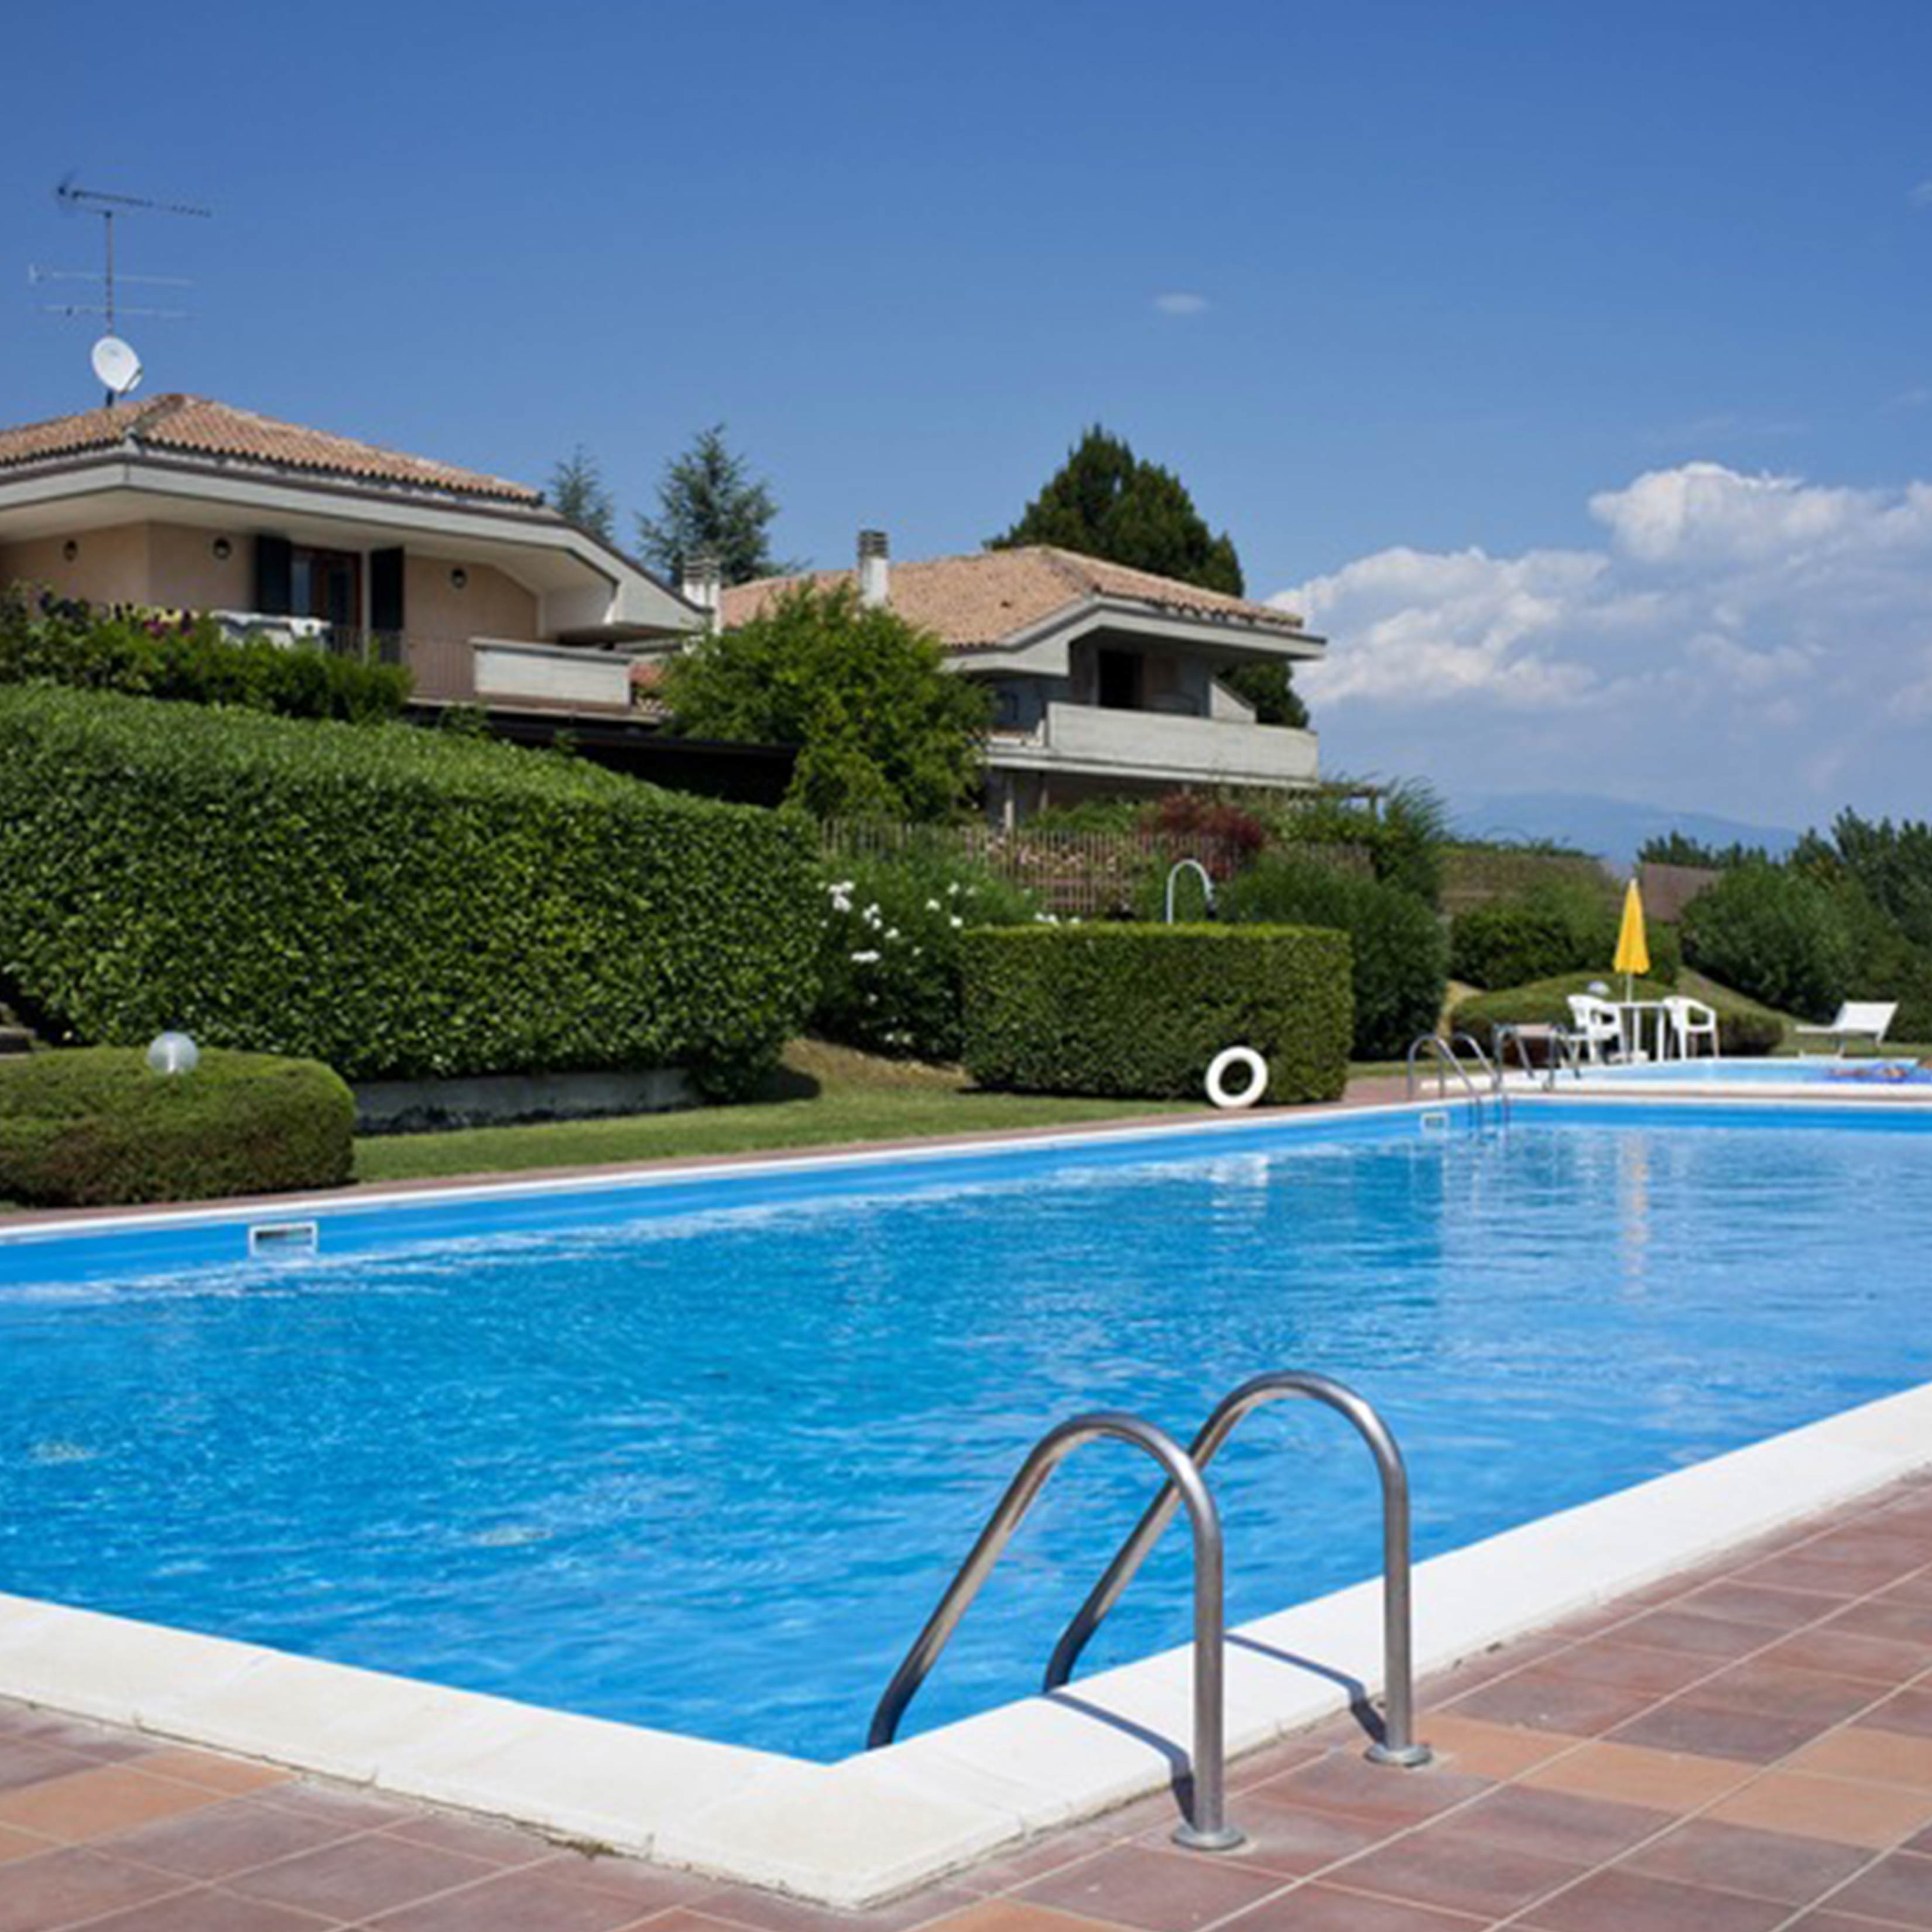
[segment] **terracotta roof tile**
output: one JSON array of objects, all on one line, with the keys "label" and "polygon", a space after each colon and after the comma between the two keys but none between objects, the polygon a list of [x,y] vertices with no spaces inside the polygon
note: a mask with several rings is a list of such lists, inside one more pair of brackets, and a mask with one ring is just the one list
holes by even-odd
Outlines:
[{"label": "terracotta roof tile", "polygon": [[234,460],[458,495],[536,504],[541,494],[519,483],[286,422],[209,399],[171,393],[140,403],[96,410],[0,430],[0,468],[131,444],[140,448]]},{"label": "terracotta roof tile", "polygon": [[[1279,608],[1204,589],[1133,568],[1047,546],[1034,546],[892,565],[890,604],[906,620],[935,634],[954,651],[989,648],[1055,614],[1096,598],[1124,600],[1160,611],[1293,635],[1304,634],[1300,617]],[[722,617],[727,628],[745,623],[794,586],[807,581],[821,590],[851,582],[854,573],[849,570],[760,580],[725,590]]]}]

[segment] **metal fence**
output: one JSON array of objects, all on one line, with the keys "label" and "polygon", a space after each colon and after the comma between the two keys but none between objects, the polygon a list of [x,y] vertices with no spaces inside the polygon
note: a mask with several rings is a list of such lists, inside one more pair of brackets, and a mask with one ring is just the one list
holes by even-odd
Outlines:
[{"label": "metal fence", "polygon": [[[1042,907],[1060,916],[1119,917],[1148,910],[1149,888],[1178,860],[1192,858],[1203,865],[1217,881],[1231,877],[1250,855],[1240,842],[1202,835],[1144,831],[1035,830],[974,824],[925,826],[887,821],[832,820],[821,825],[821,848],[828,859],[894,857],[914,852],[938,853],[972,861],[1035,894]],[[1359,846],[1324,845],[1297,848],[1345,870],[1369,870],[1368,854]]]}]

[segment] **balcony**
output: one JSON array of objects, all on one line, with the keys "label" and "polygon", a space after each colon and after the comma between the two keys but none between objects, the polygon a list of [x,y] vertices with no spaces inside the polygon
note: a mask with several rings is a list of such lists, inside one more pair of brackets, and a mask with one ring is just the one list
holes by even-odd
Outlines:
[{"label": "balcony", "polygon": [[1030,732],[994,732],[988,742],[987,763],[994,770],[1074,772],[1097,777],[1201,784],[1296,786],[1314,784],[1318,778],[1318,738],[1312,731],[1153,711],[1113,710],[1052,702],[1046,706],[1042,723]]}]

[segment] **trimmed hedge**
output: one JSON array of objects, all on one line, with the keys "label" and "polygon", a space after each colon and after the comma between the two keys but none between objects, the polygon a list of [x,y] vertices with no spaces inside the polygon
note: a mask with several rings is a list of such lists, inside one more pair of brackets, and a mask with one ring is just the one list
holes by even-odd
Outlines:
[{"label": "trimmed hedge", "polygon": [[[1587,992],[1594,982],[1609,982],[1620,994],[1622,979],[1606,973],[1579,972],[1463,1000],[1455,1007],[1452,1022],[1457,1030],[1471,1034],[1486,1050],[1494,1052],[1493,1028],[1502,1024],[1572,1024],[1572,1017],[1566,1001],[1569,994]],[[1742,1057],[1768,1054],[1784,1043],[1784,1028],[1778,1016],[1714,996],[1707,1002],[1718,1012],[1720,1049],[1725,1055]],[[1647,1000],[1660,999],[1671,993],[1672,986],[1658,978],[1635,980],[1632,989],[1636,998]]]},{"label": "trimmed hedge", "polygon": [[349,1088],[328,1067],[310,1061],[206,1050],[194,1072],[166,1076],[151,1072],[140,1050],[106,1048],[59,1050],[0,1060],[0,1196],[37,1206],[88,1206],[262,1193],[342,1185],[352,1178],[354,1105]]},{"label": "trimmed hedge", "polygon": [[205,1043],[322,1059],[350,1079],[670,1065],[687,1066],[712,1092],[734,1092],[768,1066],[809,1007],[817,932],[808,833],[788,817],[674,794],[574,760],[407,726],[308,723],[112,695],[27,686],[0,690],[0,990],[49,1030],[89,1043],[140,1042],[176,1026]]},{"label": "trimmed hedge", "polygon": [[1278,1103],[1335,1100],[1346,1085],[1352,1023],[1348,938],[1339,932],[1291,927],[1112,924],[980,929],[962,934],[965,1068],[985,1088],[1128,1097],[1201,1099],[1207,1066],[1221,1048],[1238,1043],[1256,1048],[1269,1064],[1268,1101]]}]

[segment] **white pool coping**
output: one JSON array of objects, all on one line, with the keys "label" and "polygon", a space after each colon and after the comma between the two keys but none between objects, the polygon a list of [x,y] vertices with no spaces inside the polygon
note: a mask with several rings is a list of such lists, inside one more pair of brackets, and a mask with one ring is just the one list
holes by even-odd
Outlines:
[{"label": "white pool coping", "polygon": [[[1191,1653],[1182,1647],[830,1766],[580,1716],[27,1598],[0,1595],[0,1695],[487,1816],[848,1909],[878,1903],[1022,1840],[1168,1787],[1190,1737]],[[1414,1655],[1418,1676],[1452,1664],[1932,1466],[1932,1384],[1924,1384],[1558,1514],[1420,1564],[1414,1572]],[[1230,1754],[1248,1750],[1347,1708],[1346,1679],[1380,1689],[1379,1585],[1369,1582],[1238,1628],[1227,1650],[1227,1732]]]}]

